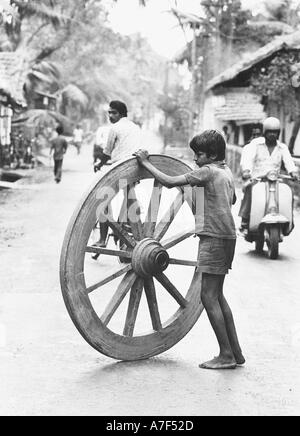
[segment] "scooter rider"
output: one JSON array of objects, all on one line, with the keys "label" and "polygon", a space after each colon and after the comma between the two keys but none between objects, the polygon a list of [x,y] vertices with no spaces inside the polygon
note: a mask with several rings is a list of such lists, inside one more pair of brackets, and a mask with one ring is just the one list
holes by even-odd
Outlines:
[{"label": "scooter rider", "polygon": [[[295,181],[299,179],[297,168],[287,147],[284,143],[279,142],[279,137],[281,128],[279,119],[273,117],[268,117],[263,123],[263,136],[254,139],[243,148],[241,160],[242,179],[245,181],[252,178],[265,176],[270,170],[280,171],[282,164],[284,164],[286,170]],[[242,219],[240,231],[244,232],[247,230],[249,222],[251,206],[252,188],[251,183],[244,188],[244,196],[242,200],[239,215]]]}]

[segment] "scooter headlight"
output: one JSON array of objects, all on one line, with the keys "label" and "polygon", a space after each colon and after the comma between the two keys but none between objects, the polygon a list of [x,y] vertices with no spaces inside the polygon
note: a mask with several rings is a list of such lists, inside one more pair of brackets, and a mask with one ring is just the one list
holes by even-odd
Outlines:
[{"label": "scooter headlight", "polygon": [[276,171],[270,171],[267,175],[267,179],[272,182],[276,181],[278,177],[278,175]]}]

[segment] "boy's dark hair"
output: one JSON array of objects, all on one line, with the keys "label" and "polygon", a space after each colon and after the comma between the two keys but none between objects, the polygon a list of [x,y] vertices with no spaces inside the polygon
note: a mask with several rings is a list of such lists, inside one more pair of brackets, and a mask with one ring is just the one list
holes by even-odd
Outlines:
[{"label": "boy's dark hair", "polygon": [[220,161],[225,159],[226,144],[223,135],[219,131],[215,130],[207,130],[199,135],[197,135],[191,140],[190,144],[190,148],[196,153],[202,152],[206,153],[207,157],[216,155],[216,161]]},{"label": "boy's dark hair", "polygon": [[56,132],[59,134],[57,135],[62,135],[64,131],[64,129],[62,125],[58,125],[56,129]]},{"label": "boy's dark hair", "polygon": [[126,104],[120,101],[116,100],[112,101],[111,101],[109,105],[111,109],[113,109],[119,112],[119,114],[123,117],[127,117],[128,111]]}]

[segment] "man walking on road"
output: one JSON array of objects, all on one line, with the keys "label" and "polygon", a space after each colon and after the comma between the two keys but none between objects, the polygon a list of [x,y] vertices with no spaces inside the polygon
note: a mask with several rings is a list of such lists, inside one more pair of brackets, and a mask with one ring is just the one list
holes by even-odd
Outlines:
[{"label": "man walking on road", "polygon": [[54,174],[56,183],[60,183],[62,175],[62,167],[64,155],[66,152],[68,145],[66,139],[62,136],[63,132],[63,127],[59,125],[56,130],[56,131],[58,135],[56,138],[51,141],[50,156],[51,156],[53,152],[54,164]]}]

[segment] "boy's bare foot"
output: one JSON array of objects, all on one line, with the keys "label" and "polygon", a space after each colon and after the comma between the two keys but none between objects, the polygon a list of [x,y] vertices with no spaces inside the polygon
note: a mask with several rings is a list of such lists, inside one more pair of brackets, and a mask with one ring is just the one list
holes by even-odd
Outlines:
[{"label": "boy's bare foot", "polygon": [[219,356],[209,361],[203,363],[199,365],[200,368],[205,369],[212,369],[216,370],[229,369],[235,369],[237,365],[237,362],[233,359],[224,358]]}]

